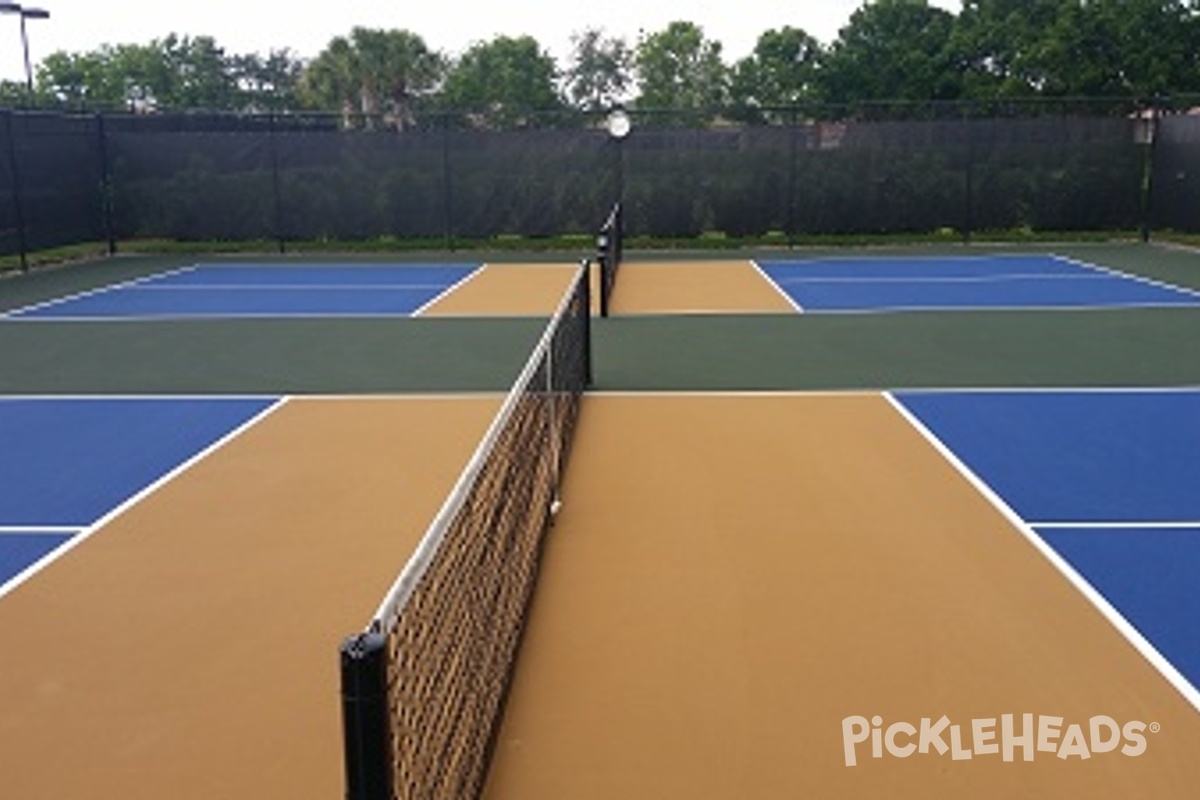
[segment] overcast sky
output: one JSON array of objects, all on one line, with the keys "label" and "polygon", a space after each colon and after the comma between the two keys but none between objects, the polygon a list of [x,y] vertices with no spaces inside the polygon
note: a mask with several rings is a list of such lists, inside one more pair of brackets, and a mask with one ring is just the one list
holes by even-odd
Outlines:
[{"label": "overcast sky", "polygon": [[[679,19],[699,24],[709,38],[722,42],[727,63],[749,54],[760,32],[786,25],[802,28],[823,42],[832,40],[862,0],[620,0],[585,3],[556,3],[552,0],[518,3],[495,0],[261,0],[210,0],[202,3],[158,0],[17,0],[50,11],[51,18],[26,21],[33,64],[55,51],[84,52],[105,44],[144,43],[171,33],[212,36],[229,53],[245,54],[287,48],[302,58],[316,56],[334,36],[346,34],[355,26],[408,29],[422,36],[430,47],[454,55],[475,41],[486,41],[499,34],[514,35],[529,34],[562,63],[569,52],[572,33],[594,26],[635,43],[640,32],[652,33]],[[19,18],[4,14],[0,19],[0,79],[23,79]],[[933,0],[932,5],[958,11],[959,0]]]}]

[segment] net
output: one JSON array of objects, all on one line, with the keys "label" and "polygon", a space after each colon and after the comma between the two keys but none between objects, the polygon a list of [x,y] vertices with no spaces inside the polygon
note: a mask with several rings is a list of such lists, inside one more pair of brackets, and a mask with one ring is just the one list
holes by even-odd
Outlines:
[{"label": "net", "polygon": [[613,207],[601,227],[597,237],[597,257],[600,268],[600,311],[602,316],[608,316],[616,276],[623,257],[623,206],[618,202]]},{"label": "net", "polygon": [[584,388],[590,381],[590,290],[585,263],[579,270],[537,346],[463,474],[366,630],[343,643],[341,658],[347,799],[474,798],[481,792],[538,569],[542,540],[552,518]]}]

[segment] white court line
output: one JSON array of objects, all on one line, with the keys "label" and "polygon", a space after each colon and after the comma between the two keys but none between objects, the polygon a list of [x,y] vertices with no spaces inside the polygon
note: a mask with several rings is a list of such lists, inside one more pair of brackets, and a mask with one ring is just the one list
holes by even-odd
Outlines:
[{"label": "white court line", "polygon": [[419,317],[435,304],[472,280],[483,272],[488,264],[481,264],[462,278],[446,288],[428,301],[411,312],[410,316],[415,317]]},{"label": "white court line", "polygon": [[69,302],[80,299],[136,286],[140,283],[197,270],[199,266],[194,264],[125,281],[76,293],[11,310],[0,315],[0,319],[20,319],[23,314],[33,311]]},{"label": "white court line", "polygon": [[50,534],[73,535],[83,530],[83,526],[48,526],[18,525],[12,526],[0,525],[0,536],[9,536],[32,535]]},{"label": "white court line", "polygon": [[792,297],[783,289],[782,282],[774,279],[764,270],[757,260],[751,259],[750,263],[763,279],[798,313],[805,313],[805,309],[796,299]]},{"label": "white court line", "polygon": [[280,399],[280,394],[157,394],[149,393],[143,394],[135,393],[113,394],[79,394],[0,394],[0,404],[13,401],[35,401],[39,402],[54,401],[90,401],[101,400],[124,401],[141,401],[145,400],[158,401],[245,401],[274,402]]},{"label": "white court line", "polygon": [[806,313],[811,316],[826,315],[862,315],[916,312],[969,312],[973,313],[1000,312],[1039,312],[1044,311],[1085,313],[1158,308],[1168,309],[1195,308],[1195,304],[1180,302],[1109,302],[1101,305],[1093,302],[1085,305],[897,305],[843,308],[809,308]]},{"label": "white court line", "polygon": [[990,386],[972,387],[968,386],[948,387],[924,387],[893,389],[893,393],[901,395],[924,394],[999,394],[1012,393],[1033,394],[1086,393],[1099,394],[1185,394],[1200,393],[1200,385],[1160,386],[1085,386],[1065,385],[1060,387],[1046,386],[1027,387],[1019,386]]},{"label": "white court line", "polygon": [[384,320],[407,319],[413,317],[413,312],[397,311],[391,312],[238,312],[207,311],[203,312],[181,312],[112,316],[99,315],[77,316],[72,315],[39,317],[19,317],[5,322],[28,324],[94,323],[101,322],[141,323],[187,321],[254,320],[316,320],[373,319]]},{"label": "white court line", "polygon": [[931,254],[884,252],[847,255],[818,255],[796,257],[787,259],[763,259],[764,263],[783,265],[806,265],[823,262],[861,262],[902,261],[988,261],[1006,259],[1024,259],[1055,258],[1055,253],[1044,251],[1025,253],[987,253],[955,255],[951,254]]},{"label": "white court line", "polygon": [[1037,280],[1041,281],[1056,280],[1076,281],[1085,280],[1113,280],[1114,276],[1092,274],[1062,275],[1050,273],[1014,273],[977,276],[902,276],[872,277],[864,276],[842,277],[796,277],[775,279],[777,283],[783,284],[800,283],[836,283],[865,284],[890,283],[911,284],[995,283],[1016,280]]},{"label": "white court line", "polygon": [[1162,281],[1108,267],[1095,264],[1070,257],[1052,253],[1053,258],[1076,266],[1085,269],[1111,275],[1132,281],[1172,291],[1195,298],[1200,299],[1200,291],[1178,286]]},{"label": "white court line", "polygon": [[1195,710],[1200,711],[1200,692],[1106,599],[1001,498],[980,478],[946,445],[888,391],[882,395],[900,415],[1003,516],[1063,577],[1087,599],[1097,610],[1183,697]]},{"label": "white court line", "polygon": [[130,497],[96,521],[82,529],[78,534],[28,567],[0,586],[0,599],[17,588],[92,536],[98,531],[155,492],[275,412],[288,402],[289,397],[280,397],[272,404],[233,429],[217,440]]},{"label": "white court line", "polygon": [[1188,530],[1194,529],[1200,532],[1200,520],[1196,521],[1131,521],[1109,522],[1042,522],[1032,521],[1028,523],[1033,529],[1060,530]]},{"label": "white court line", "polygon": [[419,291],[441,290],[445,288],[444,282],[436,284],[357,284],[353,285],[333,284],[178,284],[156,285],[133,285],[125,288],[137,291],[155,291],[159,292],[180,291],[188,292],[209,291],[231,292],[252,290],[257,291],[390,291],[406,290]]}]

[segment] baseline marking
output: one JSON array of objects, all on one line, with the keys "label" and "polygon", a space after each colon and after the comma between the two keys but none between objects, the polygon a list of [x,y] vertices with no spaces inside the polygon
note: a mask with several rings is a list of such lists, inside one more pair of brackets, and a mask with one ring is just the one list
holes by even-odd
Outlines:
[{"label": "baseline marking", "polygon": [[782,288],[782,282],[774,279],[769,275],[757,260],[751,259],[749,262],[758,273],[763,280],[773,287],[777,294],[781,296],[797,313],[805,313],[804,307],[793,297]]},{"label": "baseline marking", "polygon": [[1200,291],[1182,287],[1159,280],[1084,261],[1074,258],[1057,254],[1051,253],[1051,257],[1084,269],[1105,273],[1128,280],[1145,284],[1158,288],[1170,290],[1185,295],[1200,299]]},{"label": "baseline marking", "polygon": [[481,264],[461,279],[446,287],[439,293],[422,305],[413,310],[409,316],[414,317],[420,316],[431,307],[442,299],[458,289],[483,272],[488,264]]},{"label": "baseline marking", "polygon": [[20,318],[23,314],[84,298],[135,287],[143,282],[155,280],[197,270],[199,265],[194,264],[121,282],[75,293],[11,310],[0,315],[0,319],[13,318]]}]

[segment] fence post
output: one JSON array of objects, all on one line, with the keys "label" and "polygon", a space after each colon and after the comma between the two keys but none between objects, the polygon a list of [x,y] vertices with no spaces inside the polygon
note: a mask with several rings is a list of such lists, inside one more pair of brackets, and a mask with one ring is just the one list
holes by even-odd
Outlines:
[{"label": "fence post", "polygon": [[789,163],[787,189],[787,199],[785,228],[788,248],[794,247],[796,234],[795,223],[796,200],[795,195],[798,184],[797,166],[798,160],[798,149],[799,109],[793,105],[788,111],[787,122],[789,130]]},{"label": "fence post", "polygon": [[1139,229],[1140,239],[1144,244],[1149,242],[1152,228],[1153,198],[1154,175],[1161,102],[1157,99],[1151,101],[1149,109],[1144,111],[1139,109],[1136,124],[1137,143],[1141,145],[1143,158],[1140,187],[1140,220]]},{"label": "fence post", "polygon": [[442,131],[442,159],[444,230],[445,244],[447,250],[454,252],[453,227],[452,186],[451,164],[449,147],[450,125],[450,112],[445,112],[440,115]]},{"label": "fence post", "polygon": [[270,110],[268,117],[268,143],[271,162],[272,191],[273,195],[273,226],[279,254],[285,253],[285,235],[283,227],[283,216],[281,182],[276,125],[276,117],[275,110]]},{"label": "fence post", "polygon": [[108,153],[106,123],[103,113],[96,113],[98,159],[100,167],[102,216],[107,243],[107,252],[110,257],[117,252],[117,248],[113,217],[112,185]]},{"label": "fence post", "polygon": [[965,150],[964,181],[964,190],[965,194],[964,203],[963,244],[970,244],[973,231],[974,221],[973,213],[974,205],[973,171],[975,150],[974,145],[974,116],[971,102],[967,101],[963,106],[962,121],[964,128]]},{"label": "fence post", "polygon": [[8,110],[4,112],[6,136],[8,144],[7,151],[7,156],[12,177],[12,195],[18,242],[21,270],[26,273],[29,268],[27,256],[27,245],[20,176],[13,124],[14,111]]}]

